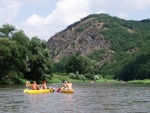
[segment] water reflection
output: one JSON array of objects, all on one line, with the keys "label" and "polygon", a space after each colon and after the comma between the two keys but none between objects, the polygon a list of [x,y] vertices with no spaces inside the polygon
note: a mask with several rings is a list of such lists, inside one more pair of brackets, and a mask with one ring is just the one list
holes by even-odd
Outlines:
[{"label": "water reflection", "polygon": [[[52,113],[50,112],[57,113],[111,113],[149,113],[150,111],[150,87],[148,86],[124,84],[118,84],[102,83],[104,84],[98,83],[94,84],[88,83],[81,83],[76,84],[78,83],[74,84],[75,93],[71,94],[57,93],[57,92],[42,94],[32,95],[23,93],[23,91],[24,87],[20,86],[6,87],[1,86],[0,89],[0,113]],[[60,84],[53,84],[53,87],[57,87],[56,88],[60,86]]]}]

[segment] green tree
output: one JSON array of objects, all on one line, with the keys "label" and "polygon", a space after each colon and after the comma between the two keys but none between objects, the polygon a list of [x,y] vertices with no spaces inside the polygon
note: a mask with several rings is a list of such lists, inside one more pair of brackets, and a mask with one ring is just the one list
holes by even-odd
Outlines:
[{"label": "green tree", "polygon": [[33,37],[31,40],[29,48],[30,52],[29,59],[29,67],[31,70],[31,71],[27,73],[25,77],[32,80],[40,81],[45,79],[48,78],[50,79],[52,74],[52,68],[50,56],[47,49],[46,44],[46,42],[41,40],[36,37]]},{"label": "green tree", "polygon": [[65,65],[66,72],[69,73],[74,73],[74,74],[78,72],[79,74],[83,74],[84,76],[84,74],[89,75],[91,75],[86,78],[91,78],[93,77],[89,77],[97,73],[97,70],[98,64],[95,60],[91,60],[91,59],[85,56],[77,55],[79,56],[74,55],[70,57]]},{"label": "green tree", "polygon": [[16,28],[14,26],[7,24],[3,25],[0,29],[0,33],[1,31],[2,35],[0,35],[0,37],[10,37],[10,34],[11,36],[14,30],[15,32]]},{"label": "green tree", "polygon": [[33,37],[31,40],[26,36],[22,30],[16,30],[15,27],[12,26],[7,24],[8,25],[3,25],[0,29],[0,82],[4,82],[5,81],[8,83],[20,83],[21,78],[25,78],[27,79],[41,81],[41,80],[50,79],[52,75],[52,66],[50,57],[49,52],[48,48],[47,50],[47,45],[46,41],[43,41],[37,38],[38,37]]},{"label": "green tree", "polygon": [[17,41],[20,45],[25,46],[27,48],[29,48],[30,43],[30,39],[26,36],[22,30],[20,30],[18,31],[13,33],[12,36],[12,40],[13,40]]},{"label": "green tree", "polygon": [[17,41],[11,41],[11,40],[6,38],[2,38],[1,40],[0,38],[0,77],[1,75],[0,80],[4,77],[5,77],[10,73],[8,72],[14,71],[19,72],[22,68],[23,70],[26,69],[26,65],[24,61],[25,61],[24,48],[17,43],[15,42]]},{"label": "green tree", "polygon": [[65,71],[65,67],[64,62],[61,61],[56,63],[54,61],[53,66],[53,72],[64,73]]},{"label": "green tree", "polygon": [[123,68],[119,75],[119,79],[125,80],[126,81],[136,79],[142,79],[140,80],[146,79],[150,79],[150,67],[149,69],[150,65],[150,50],[149,41],[148,44],[145,45],[141,50],[141,52],[139,52],[135,59],[133,59],[123,67]]}]

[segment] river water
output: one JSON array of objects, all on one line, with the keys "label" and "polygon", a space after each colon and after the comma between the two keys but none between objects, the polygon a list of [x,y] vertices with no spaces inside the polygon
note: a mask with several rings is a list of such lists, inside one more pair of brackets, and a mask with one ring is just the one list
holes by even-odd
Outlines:
[{"label": "river water", "polygon": [[[6,86],[0,86],[0,113],[150,113],[150,86],[144,85],[137,85],[122,83],[117,84],[115,83],[75,83],[74,82],[73,87],[75,91],[73,94],[67,94],[54,92],[50,93],[42,94],[27,94],[22,91],[26,88],[22,86],[14,86],[10,87]],[[49,87],[54,87],[57,89],[62,84],[48,84]]]}]

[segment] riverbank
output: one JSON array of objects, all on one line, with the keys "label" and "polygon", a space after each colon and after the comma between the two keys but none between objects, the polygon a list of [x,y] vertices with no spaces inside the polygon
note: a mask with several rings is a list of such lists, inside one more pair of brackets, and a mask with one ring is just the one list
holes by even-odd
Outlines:
[{"label": "riverbank", "polygon": [[150,79],[146,79],[144,80],[134,80],[128,81],[128,83],[133,84],[150,84]]},{"label": "riverbank", "polygon": [[55,83],[60,83],[64,80],[67,80],[74,83],[85,83],[89,82],[93,83],[98,82],[103,82],[114,83],[118,83],[122,82],[117,80],[111,79],[102,78],[94,81],[95,80],[86,80],[88,79],[85,80],[73,79],[68,76],[64,74],[53,74],[53,76],[51,80],[48,82]]},{"label": "riverbank", "polygon": [[95,80],[83,80],[73,79],[68,76],[64,74],[53,74],[53,76],[51,80],[48,82],[55,83],[60,83],[64,80],[68,80],[74,83],[85,83],[89,82],[94,83],[96,82],[101,83],[122,83],[137,84],[150,84],[150,79],[140,80],[132,80],[127,82],[113,79],[101,78],[98,80],[93,81]]},{"label": "riverbank", "polygon": [[[85,79],[86,80],[73,79],[68,76],[68,75],[61,73],[54,73],[52,79],[47,80],[48,83],[61,83],[65,80],[67,80],[73,83],[122,83],[137,84],[150,84],[150,79],[140,80],[133,80],[126,82],[118,80],[105,78],[101,78],[97,80],[93,81],[95,80],[91,80]],[[9,81],[1,82],[0,83],[1,84],[7,85],[18,84],[24,84],[29,80],[23,79],[18,79],[18,83],[13,83],[13,81],[7,80]]]}]

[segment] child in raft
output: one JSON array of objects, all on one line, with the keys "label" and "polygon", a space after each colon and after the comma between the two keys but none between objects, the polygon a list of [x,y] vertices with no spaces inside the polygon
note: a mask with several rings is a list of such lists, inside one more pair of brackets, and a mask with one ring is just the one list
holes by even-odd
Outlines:
[{"label": "child in raft", "polygon": [[27,81],[26,83],[26,87],[30,87],[31,85],[30,81]]}]

